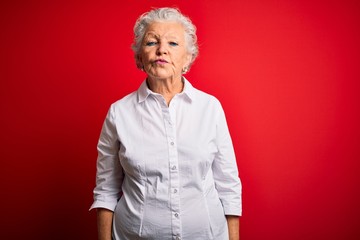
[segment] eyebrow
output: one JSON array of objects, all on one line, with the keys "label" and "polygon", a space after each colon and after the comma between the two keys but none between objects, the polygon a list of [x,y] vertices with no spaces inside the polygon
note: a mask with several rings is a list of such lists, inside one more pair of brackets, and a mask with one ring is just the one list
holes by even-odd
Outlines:
[{"label": "eyebrow", "polygon": [[[161,37],[160,35],[153,32],[148,32],[144,35],[144,39],[148,37],[154,37],[158,39],[162,38]],[[179,37],[175,34],[170,33],[166,35],[165,38],[168,39],[173,39],[180,40],[180,37]]]}]

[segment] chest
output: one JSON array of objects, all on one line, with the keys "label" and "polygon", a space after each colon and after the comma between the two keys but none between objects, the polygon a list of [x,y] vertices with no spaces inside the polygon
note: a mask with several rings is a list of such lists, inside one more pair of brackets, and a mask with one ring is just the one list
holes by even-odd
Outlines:
[{"label": "chest", "polygon": [[167,174],[175,165],[183,175],[191,177],[200,177],[204,175],[211,165],[217,151],[216,142],[216,122],[211,110],[190,105],[176,105],[169,108],[163,108],[156,105],[140,105],[127,115],[122,115],[116,126],[118,136],[120,141],[119,160],[126,174],[131,175],[136,178],[167,177]]}]

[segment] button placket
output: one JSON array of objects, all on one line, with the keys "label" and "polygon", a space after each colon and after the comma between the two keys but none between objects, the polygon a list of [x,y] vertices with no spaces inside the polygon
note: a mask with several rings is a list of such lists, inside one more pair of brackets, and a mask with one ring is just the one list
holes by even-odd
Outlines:
[{"label": "button placket", "polygon": [[[177,237],[174,239],[180,239],[181,233],[180,208],[180,198],[178,193],[179,185],[178,159],[176,143],[176,133],[175,124],[170,115],[170,109],[167,107],[162,109],[168,145],[169,157],[169,182],[171,191],[170,196],[170,210],[172,213],[172,234]],[[173,108],[173,105],[169,106]]]}]

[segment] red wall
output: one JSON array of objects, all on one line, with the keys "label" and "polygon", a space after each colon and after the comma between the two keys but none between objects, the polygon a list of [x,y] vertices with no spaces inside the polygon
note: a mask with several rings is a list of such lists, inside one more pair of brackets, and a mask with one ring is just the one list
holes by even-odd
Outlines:
[{"label": "red wall", "polygon": [[0,176],[1,202],[0,239],[96,239],[95,212],[89,212],[95,179],[96,143],[105,114],[111,103],[137,88],[145,76],[136,69],[131,50],[132,29],[137,16],[153,7],[166,6],[177,6],[194,21],[198,28],[200,55],[187,78],[197,87],[218,97],[225,108],[236,151],[240,173],[243,183],[243,216],[241,222],[242,240],[359,239],[360,191],[360,111],[359,107],[360,73],[360,6],[359,1],[200,1],[105,1],[74,1],[1,1],[0,10],[1,36],[0,40],[1,172]]}]

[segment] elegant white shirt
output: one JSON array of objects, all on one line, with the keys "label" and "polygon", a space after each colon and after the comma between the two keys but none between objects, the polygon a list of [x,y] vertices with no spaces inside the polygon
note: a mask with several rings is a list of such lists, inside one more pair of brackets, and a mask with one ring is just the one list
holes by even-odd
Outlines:
[{"label": "elegant white shirt", "polygon": [[117,240],[130,239],[181,239],[186,240],[205,239],[228,240],[227,224],[225,215],[241,215],[242,210],[241,199],[241,182],[239,178],[233,146],[222,107],[216,98],[194,88],[188,81],[184,78],[184,90],[173,98],[168,107],[162,95],[153,92],[148,88],[145,80],[139,89],[111,105],[103,125],[98,144],[97,175],[94,193],[94,202],[91,208],[104,208],[114,211],[113,226],[113,238]]}]

